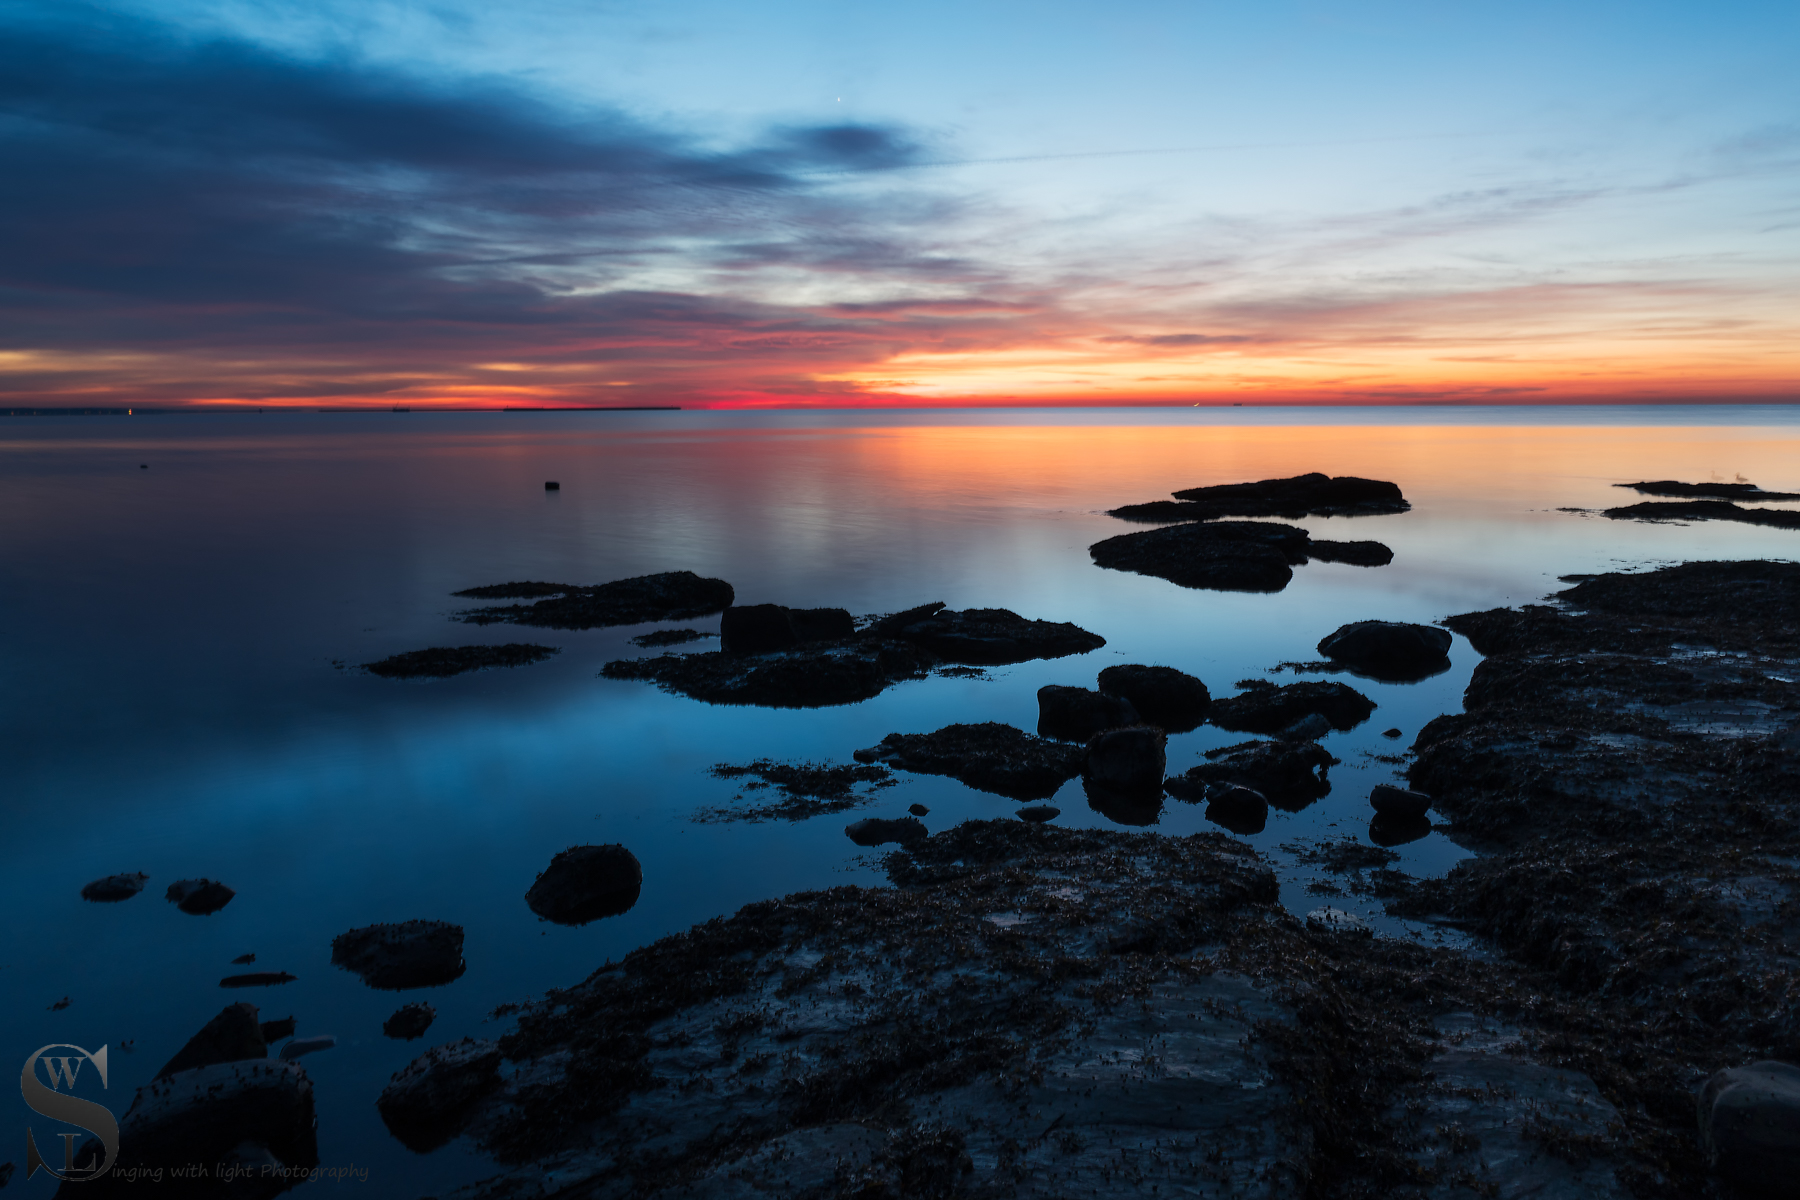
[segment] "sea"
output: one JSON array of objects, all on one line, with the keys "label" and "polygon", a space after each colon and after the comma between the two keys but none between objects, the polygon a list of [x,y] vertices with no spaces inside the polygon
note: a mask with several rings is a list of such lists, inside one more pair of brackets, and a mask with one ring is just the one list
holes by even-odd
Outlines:
[{"label": "sea", "polygon": [[[1326,633],[1357,619],[1433,622],[1458,612],[1542,602],[1569,576],[1705,559],[1796,558],[1800,533],[1745,525],[1619,522],[1598,511],[1642,498],[1616,485],[1640,480],[1741,481],[1800,491],[1800,409],[1780,406],[1022,409],[932,411],[230,412],[0,418],[0,901],[10,915],[0,958],[0,1065],[52,1044],[111,1049],[104,1103],[116,1113],[223,1006],[243,999],[337,1045],[301,1060],[315,1086],[321,1165],[342,1172],[300,1190],[370,1196],[434,1196],[496,1169],[465,1141],[417,1155],[388,1135],[374,1102],[390,1077],[430,1045],[506,1033],[512,1010],[652,941],[766,898],[841,885],[884,886],[880,855],[846,838],[847,821],[927,806],[929,828],[1013,815],[1018,804],[941,777],[900,774],[857,810],[793,821],[729,819],[771,798],[711,769],[756,761],[842,763],[887,735],[990,720],[1034,730],[1041,685],[1084,685],[1117,662],[1173,665],[1229,697],[1246,678],[1289,683]],[[713,705],[599,674],[607,661],[656,653],[629,640],[658,627],[717,631],[718,618],[575,632],[460,623],[458,589],[519,579],[588,584],[675,569],[729,580],[739,601],[883,614],[934,601],[1074,623],[1107,639],[1092,653],[904,683],[859,704],[802,711]],[[1317,538],[1385,542],[1391,565],[1308,564],[1277,594],[1202,591],[1093,565],[1088,545],[1134,528],[1105,511],[1191,487],[1316,472],[1395,481],[1413,506],[1403,515],[1297,520]],[[1345,678],[1379,705],[1370,721],[1322,740],[1336,758],[1330,795],[1247,838],[1279,870],[1283,902],[1298,915],[1323,904],[1297,851],[1334,837],[1368,841],[1370,787],[1400,780],[1410,740],[1434,716],[1457,712],[1478,655],[1458,636],[1447,672],[1410,685]],[[356,927],[420,918],[462,925],[468,971],[452,984],[405,993],[375,991],[329,961],[333,936]],[[629,912],[574,928],[539,921],[523,893],[564,847],[621,842],[642,862],[644,889]],[[511,641],[559,647],[547,662],[435,680],[381,679],[361,666],[408,650]],[[1439,830],[1396,849],[1405,872],[1439,876],[1473,851]],[[49,1195],[51,1180],[23,1180],[24,1131],[39,1115],[0,1097],[0,1156],[20,1165],[19,1194]],[[223,911],[192,917],[163,899],[169,882],[202,876],[237,890]],[[1245,736],[1206,726],[1169,738],[1171,775]],[[1386,917],[1373,899],[1331,896],[1390,936],[1456,941],[1455,931]],[[414,999],[434,1005],[437,1020],[422,1041],[385,1038],[383,1019]],[[126,903],[86,903],[80,888],[98,876],[142,871],[150,885]],[[1067,827],[1117,828],[1072,781],[1052,800]],[[1175,836],[1212,829],[1200,807],[1170,799],[1144,832]],[[285,985],[227,991],[219,980],[247,970],[291,972]]]}]

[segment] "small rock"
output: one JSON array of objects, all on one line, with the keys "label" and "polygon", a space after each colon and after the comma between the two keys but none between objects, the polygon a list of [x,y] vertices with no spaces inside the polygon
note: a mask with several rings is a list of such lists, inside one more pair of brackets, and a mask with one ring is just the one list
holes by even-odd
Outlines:
[{"label": "small rock", "polygon": [[974,788],[1023,801],[1049,799],[1066,781],[1081,772],[1084,749],[1029,735],[1014,727],[993,721],[976,724],[955,724],[928,734],[889,734],[877,746],[855,751],[853,757],[860,762],[880,762],[915,773],[951,776]]},{"label": "small rock", "polygon": [[783,650],[797,645],[801,640],[785,607],[773,603],[742,606],[735,605],[722,612],[720,629],[721,649],[725,654],[761,654]]},{"label": "small rock", "polygon": [[448,1142],[463,1130],[477,1102],[500,1086],[501,1051],[495,1042],[465,1038],[461,1042],[434,1048],[394,1075],[377,1100],[377,1107],[387,1128],[408,1148],[422,1154]]},{"label": "small rock", "polygon": [[1344,933],[1362,936],[1372,936],[1372,930],[1366,921],[1360,917],[1341,909],[1327,906],[1313,910],[1307,914],[1306,921],[1309,927],[1336,933]]},{"label": "small rock", "polygon": [[525,898],[532,911],[545,919],[562,925],[578,925],[626,912],[634,906],[642,892],[642,867],[633,854],[620,844],[573,846],[557,854],[528,890]]},{"label": "small rock", "polygon": [[1028,619],[1006,609],[949,610],[943,603],[932,603],[878,620],[865,629],[864,636],[910,642],[951,663],[983,665],[1002,665],[1040,658],[1057,658],[1102,648],[1106,640],[1071,623]]},{"label": "small rock", "polygon": [[1454,640],[1448,631],[1431,626],[1397,622],[1363,621],[1344,625],[1317,643],[1318,652],[1360,674],[1387,681],[1410,682],[1441,672],[1449,667],[1448,652]]},{"label": "small rock", "polygon": [[226,885],[207,879],[179,880],[169,886],[165,895],[168,901],[174,903],[182,912],[194,915],[209,915],[224,908],[235,895],[235,891]]},{"label": "small rock", "polygon": [[246,953],[233,958],[231,961],[233,965],[247,965],[255,962],[256,958],[255,953]]},{"label": "small rock", "polygon": [[1316,741],[1332,732],[1331,724],[1322,714],[1315,712],[1309,714],[1278,732],[1276,736],[1285,741],[1303,742]]},{"label": "small rock", "polygon": [[1381,815],[1399,818],[1417,819],[1425,817],[1432,805],[1432,798],[1423,793],[1383,784],[1376,785],[1371,789],[1369,801],[1375,812]]},{"label": "small rock", "polygon": [[930,811],[928,807],[920,803],[914,803],[909,806],[908,810],[912,815],[920,817],[928,815]]},{"label": "small rock", "polygon": [[162,1079],[181,1071],[228,1062],[267,1058],[267,1044],[258,1020],[258,1008],[244,1001],[228,1006],[204,1026],[160,1069],[155,1078]]},{"label": "small rock", "polygon": [[1022,820],[1033,823],[1045,823],[1053,820],[1061,815],[1061,810],[1057,807],[1045,805],[1033,805],[1020,808],[1015,815]]},{"label": "small rock", "polygon": [[1335,562],[1366,567],[1385,566],[1392,562],[1394,556],[1391,548],[1377,541],[1335,541],[1314,539],[1308,542],[1306,548],[1309,561]]},{"label": "small rock", "polygon": [[1396,727],[1383,731],[1381,736],[1392,739],[1403,737],[1402,730]]},{"label": "small rock", "polygon": [[402,1007],[390,1016],[383,1024],[383,1032],[386,1037],[402,1040],[412,1040],[422,1036],[434,1022],[436,1014],[433,1006],[422,1002],[416,1002]]},{"label": "small rock", "polygon": [[1134,827],[1149,827],[1159,823],[1162,810],[1162,797],[1160,792],[1121,789],[1083,779],[1083,791],[1090,809],[1117,824]]},{"label": "small rock", "polygon": [[1264,680],[1246,680],[1238,685],[1244,689],[1239,695],[1214,702],[1209,718],[1214,725],[1228,730],[1274,734],[1313,712],[1320,714],[1337,730],[1348,730],[1367,719],[1377,706],[1370,699],[1346,685],[1332,681],[1308,681],[1278,687]]},{"label": "small rock", "polygon": [[70,997],[66,996],[50,1005],[48,1011],[62,1011],[67,1009],[71,1006],[72,1002]]},{"label": "small rock", "polygon": [[1425,817],[1411,817],[1377,814],[1371,821],[1369,829],[1370,841],[1378,846],[1389,847],[1406,844],[1427,836],[1433,829],[1432,823]]},{"label": "small rock", "polygon": [[461,976],[467,968],[462,954],[464,932],[461,926],[439,921],[414,920],[401,923],[379,924],[352,930],[335,937],[332,944],[331,962],[360,976],[367,985],[382,990],[398,990],[446,984]]},{"label": "small rock", "polygon": [[336,1038],[331,1035],[319,1035],[305,1038],[296,1038],[288,1042],[279,1052],[279,1058],[283,1061],[293,1061],[305,1055],[336,1047]]},{"label": "small rock", "polygon": [[290,1017],[262,1022],[260,1028],[264,1041],[271,1044],[282,1039],[294,1036],[297,1024],[297,1017]]},{"label": "small rock", "polygon": [[1099,691],[1128,700],[1144,721],[1172,733],[1186,732],[1198,727],[1205,719],[1211,704],[1211,696],[1205,684],[1197,678],[1170,667],[1135,664],[1123,664],[1109,667],[1099,672],[1097,683]]},{"label": "small rock", "polygon": [[545,481],[544,486],[544,490],[549,491],[555,491],[560,490],[560,485],[559,481]]},{"label": "small rock", "polygon": [[1800,1173],[1800,1067],[1777,1061],[1764,1061],[1745,1066],[1721,1070],[1708,1079],[1697,1096],[1697,1111],[1703,1152],[1709,1165],[1737,1185],[1758,1196],[1793,1196]]},{"label": "small rock", "polygon": [[1206,751],[1207,761],[1165,781],[1165,790],[1174,797],[1189,802],[1210,801],[1220,785],[1240,784],[1263,794],[1273,806],[1288,811],[1299,811],[1330,792],[1328,768],[1340,761],[1314,742],[1252,741]]},{"label": "small rock", "polygon": [[1138,713],[1129,701],[1119,697],[1081,688],[1058,685],[1046,685],[1038,690],[1039,717],[1037,731],[1039,735],[1069,741],[1087,741],[1103,730],[1139,724]]},{"label": "small rock", "polygon": [[284,972],[258,972],[229,976],[221,979],[219,986],[226,988],[234,988],[281,985],[296,980],[297,976]]},{"label": "small rock", "polygon": [[1247,836],[1262,832],[1266,826],[1269,809],[1268,799],[1260,792],[1244,785],[1229,784],[1209,792],[1207,807],[1204,814],[1207,819],[1234,833]]},{"label": "small rock", "polygon": [[119,902],[134,897],[142,891],[149,876],[143,872],[112,875],[90,882],[81,889],[81,898],[93,902]]},{"label": "small rock", "polygon": [[1166,733],[1158,727],[1140,725],[1105,730],[1089,740],[1083,774],[1088,783],[1120,792],[1160,797],[1166,763]]},{"label": "small rock", "polygon": [[845,827],[846,835],[858,846],[871,847],[889,843],[911,844],[929,837],[929,832],[923,823],[914,817],[888,819],[880,818],[864,818]]}]

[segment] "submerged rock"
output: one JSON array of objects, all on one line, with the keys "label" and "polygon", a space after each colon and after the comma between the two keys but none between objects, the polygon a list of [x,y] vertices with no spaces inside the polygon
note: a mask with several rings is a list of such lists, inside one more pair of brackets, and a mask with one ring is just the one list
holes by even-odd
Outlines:
[{"label": "submerged rock", "polygon": [[111,875],[88,883],[81,890],[81,897],[86,901],[111,903],[124,901],[138,895],[143,889],[149,878],[144,872]]},{"label": "submerged rock", "polygon": [[1166,733],[1159,727],[1139,725],[1106,730],[1094,736],[1087,744],[1083,775],[1087,784],[1121,793],[1160,800],[1166,757]]},{"label": "submerged rock", "polygon": [[225,988],[237,988],[282,985],[296,980],[297,976],[284,971],[275,972],[255,972],[228,976],[220,980],[219,986]]},{"label": "submerged rock", "polygon": [[1253,741],[1207,751],[1205,762],[1189,769],[1185,774],[1167,779],[1163,787],[1172,796],[1191,803],[1206,801],[1228,786],[1239,785],[1254,790],[1285,811],[1299,811],[1330,792],[1327,769],[1339,761],[1317,744],[1304,742]]},{"label": "submerged rock", "polygon": [[234,890],[224,884],[204,878],[178,881],[170,885],[165,894],[165,899],[176,905],[180,911],[193,915],[209,915],[224,908],[236,894]]},{"label": "submerged rock", "polygon": [[524,643],[431,648],[394,655],[380,661],[364,664],[362,670],[386,678],[441,678],[478,670],[535,664],[560,652],[557,648]]},{"label": "submerged rock", "polygon": [[1205,684],[1197,678],[1170,667],[1135,664],[1120,664],[1099,671],[1097,684],[1100,691],[1129,701],[1144,721],[1162,728],[1169,733],[1188,732],[1203,723],[1211,703],[1211,696]]},{"label": "submerged rock", "polygon": [[1225,517],[1277,517],[1386,515],[1410,510],[1397,484],[1348,476],[1330,477],[1318,472],[1295,477],[1185,489],[1174,493],[1176,500],[1126,506],[1110,511],[1110,515],[1133,521],[1207,521]]},{"label": "submerged rock", "polygon": [[857,846],[870,847],[891,843],[910,844],[930,836],[926,827],[917,817],[908,816],[903,818],[867,818],[856,821],[846,826],[845,833]]},{"label": "submerged rock", "polygon": [[1448,652],[1454,640],[1448,631],[1430,626],[1397,622],[1363,621],[1344,625],[1320,641],[1317,647],[1319,653],[1359,674],[1382,680],[1400,682],[1419,680],[1449,668]]},{"label": "submerged rock", "polygon": [[853,753],[859,762],[879,762],[914,773],[952,776],[971,787],[1019,800],[1049,799],[1067,780],[1080,774],[1086,749],[1032,736],[1014,727],[996,722],[955,724],[927,734],[890,734],[876,746]]},{"label": "submerged rock", "polygon": [[377,1108],[388,1130],[408,1148],[422,1154],[445,1144],[463,1132],[477,1102],[502,1086],[499,1070],[503,1055],[495,1042],[465,1038],[460,1042],[431,1049],[393,1076],[377,1100]]},{"label": "submerged rock", "polygon": [[630,851],[620,844],[573,846],[557,854],[525,894],[528,906],[540,917],[562,925],[578,925],[623,913],[635,906],[641,892],[643,876],[640,863]]},{"label": "submerged rock", "polygon": [[728,654],[722,651],[607,662],[600,673],[607,678],[653,681],[664,689],[710,703],[793,708],[824,707],[856,703],[874,697],[900,681],[925,677],[936,658],[907,643],[855,638],[851,641],[800,645],[786,652],[757,655]]},{"label": "submerged rock", "polygon": [[1039,717],[1037,731],[1040,736],[1084,743],[1102,730],[1139,723],[1138,713],[1130,702],[1119,697],[1081,688],[1058,685],[1047,685],[1038,689]]},{"label": "submerged rock", "polygon": [[731,585],[722,579],[703,578],[687,570],[617,580],[591,587],[542,583],[513,583],[468,589],[453,594],[469,599],[501,599],[545,596],[534,604],[472,609],[457,614],[457,619],[474,624],[510,623],[560,629],[580,629],[689,619],[722,611],[735,599]]},{"label": "submerged rock", "polygon": [[404,1006],[394,1012],[383,1024],[383,1035],[398,1040],[413,1040],[422,1036],[435,1021],[436,1011],[432,1005],[422,1002],[416,1002]]},{"label": "submerged rock", "polygon": [[1028,619],[1006,609],[949,610],[941,603],[932,603],[878,620],[865,629],[864,636],[896,639],[921,647],[946,662],[981,665],[1000,665],[1079,654],[1103,647],[1106,640],[1071,623]]},{"label": "submerged rock", "polygon": [[1800,511],[1758,508],[1742,508],[1725,500],[1694,500],[1690,501],[1646,502],[1603,510],[1603,515],[1612,519],[1657,520],[1719,520],[1781,528],[1800,529]]},{"label": "submerged rock", "polygon": [[1432,832],[1433,826],[1430,820],[1423,816],[1406,816],[1377,813],[1371,820],[1369,828],[1369,839],[1376,847],[1389,847],[1407,844],[1422,839]]},{"label": "submerged rock", "polygon": [[1431,808],[1432,798],[1423,793],[1383,784],[1373,786],[1368,801],[1377,814],[1396,818],[1413,819],[1425,817]]},{"label": "submerged rock", "polygon": [[1719,1071],[1708,1079],[1697,1095],[1697,1112],[1703,1153],[1709,1166],[1733,1183],[1759,1197],[1788,1197],[1800,1190],[1800,1069],[1786,1062],[1764,1061]]},{"label": "submerged rock", "polygon": [[1348,730],[1366,720],[1376,707],[1373,701],[1346,685],[1333,681],[1310,681],[1279,686],[1260,680],[1244,680],[1238,685],[1244,689],[1239,695],[1214,702],[1209,718],[1212,724],[1227,730],[1274,734],[1312,713],[1321,714],[1336,730]]},{"label": "submerged rock", "polygon": [[347,931],[333,939],[331,962],[360,976],[367,985],[382,990],[401,990],[446,984],[460,977],[467,969],[462,954],[464,931],[460,925],[430,920],[414,920],[398,923],[379,924]]},{"label": "submerged rock", "polygon": [[641,647],[658,647],[681,644],[706,639],[717,635],[689,628],[657,630],[630,638],[631,644]]},{"label": "submerged rock", "polygon": [[258,1019],[258,1009],[249,1003],[239,1002],[226,1007],[203,1027],[161,1069],[154,1078],[162,1079],[181,1071],[228,1062],[267,1058],[267,1042]]},{"label": "submerged rock", "polygon": [[1644,494],[1677,497],[1752,500],[1800,500],[1800,493],[1764,491],[1756,485],[1745,482],[1724,483],[1720,482],[1688,483],[1673,481],[1652,481],[1615,484],[1615,487],[1628,488]]}]

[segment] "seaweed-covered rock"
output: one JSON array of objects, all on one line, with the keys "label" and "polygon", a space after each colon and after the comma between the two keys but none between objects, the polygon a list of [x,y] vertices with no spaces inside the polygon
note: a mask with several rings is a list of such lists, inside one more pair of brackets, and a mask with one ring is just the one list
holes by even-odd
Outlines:
[{"label": "seaweed-covered rock", "polygon": [[266,1058],[268,1049],[255,1006],[244,1001],[226,1007],[196,1033],[156,1075],[157,1080],[166,1078],[178,1072],[221,1063]]},{"label": "seaweed-covered rock", "polygon": [[1454,639],[1448,631],[1427,625],[1380,621],[1361,621],[1342,626],[1318,642],[1319,653],[1359,674],[1382,680],[1399,682],[1419,680],[1449,668],[1448,653]]},{"label": "seaweed-covered rock", "polygon": [[1085,742],[1103,730],[1138,723],[1139,715],[1130,702],[1119,697],[1081,688],[1058,685],[1046,685],[1038,690],[1039,717],[1037,731],[1039,735],[1064,740]]},{"label": "seaweed-covered rock", "polygon": [[1329,477],[1321,473],[1309,473],[1295,477],[1193,488],[1174,492],[1176,502],[1162,501],[1126,506],[1110,511],[1110,515],[1132,521],[1209,521],[1224,517],[1277,517],[1386,515],[1410,510],[1397,484],[1348,476]]},{"label": "seaweed-covered rock", "polygon": [[559,652],[557,648],[525,643],[430,648],[394,655],[380,661],[364,664],[362,670],[386,678],[441,678],[478,670],[516,667],[540,662]]},{"label": "seaweed-covered rock", "polygon": [[88,883],[81,890],[81,897],[87,901],[108,903],[119,902],[132,898],[141,892],[149,878],[144,872],[111,875]]},{"label": "seaweed-covered rock", "polygon": [[1097,677],[1099,691],[1128,701],[1145,722],[1156,725],[1171,733],[1188,732],[1203,723],[1211,704],[1211,696],[1205,684],[1197,678],[1170,667],[1135,664],[1120,664],[1103,669]]},{"label": "seaweed-covered rock", "polygon": [[942,603],[933,603],[883,618],[864,631],[865,636],[901,640],[923,648],[944,661],[963,664],[998,665],[1084,653],[1104,646],[1106,640],[1071,623],[1028,619],[1006,609],[949,610]]},{"label": "seaweed-covered rock", "polygon": [[558,924],[577,925],[624,913],[634,906],[640,895],[643,877],[640,863],[628,849],[619,844],[573,846],[558,853],[526,893],[527,905],[539,916]]},{"label": "seaweed-covered rock", "polygon": [[1314,742],[1253,741],[1207,751],[1207,761],[1165,781],[1164,790],[1178,799],[1194,803],[1206,801],[1234,784],[1255,790],[1279,808],[1290,812],[1302,809],[1330,792],[1327,769],[1339,761]]},{"label": "seaweed-covered rock", "polygon": [[462,954],[464,933],[460,925],[430,920],[412,920],[404,922],[372,925],[348,931],[333,939],[331,962],[358,975],[369,986],[382,990],[402,990],[446,984],[460,977],[467,968]]},{"label": "seaweed-covered rock", "polygon": [[858,846],[869,847],[892,843],[909,844],[922,840],[930,835],[926,827],[917,817],[909,816],[901,818],[866,818],[850,823],[845,829],[846,836]]},{"label": "seaweed-covered rock", "polygon": [[1275,733],[1290,726],[1308,714],[1317,713],[1326,718],[1334,729],[1347,730],[1366,720],[1376,707],[1373,701],[1346,685],[1333,681],[1308,681],[1279,686],[1260,680],[1244,680],[1238,685],[1244,689],[1239,695],[1214,702],[1209,717],[1211,723],[1223,729],[1242,732]]},{"label": "seaweed-covered rock", "polygon": [[1138,725],[1104,730],[1092,738],[1087,745],[1083,773],[1085,781],[1091,785],[1124,793],[1160,797],[1166,760],[1166,733],[1159,727]]},{"label": "seaweed-covered rock", "polygon": [[890,734],[876,746],[854,752],[859,762],[879,762],[915,773],[951,776],[972,787],[1019,800],[1049,799],[1066,781],[1080,773],[1086,749],[1032,736],[1012,726],[994,722],[975,724],[954,724],[929,734]]},{"label": "seaweed-covered rock", "polygon": [[652,658],[606,662],[600,674],[608,678],[652,681],[665,690],[715,704],[738,704],[765,707],[806,708],[853,704],[873,697],[899,682],[923,677],[938,660],[933,655],[905,642],[873,639],[852,639],[844,641],[799,644],[787,651],[762,654],[729,654],[722,651],[688,654],[667,654]]},{"label": "seaweed-covered rock", "polygon": [[209,915],[224,908],[236,894],[234,890],[221,883],[204,878],[178,881],[170,885],[165,894],[166,900],[175,904],[182,912],[194,915]]},{"label": "seaweed-covered rock", "polygon": [[1697,1111],[1703,1152],[1709,1165],[1733,1183],[1759,1197],[1789,1197],[1800,1191],[1800,1069],[1786,1062],[1764,1061],[1719,1071],[1708,1079],[1697,1095]]},{"label": "seaweed-covered rock", "polygon": [[1267,797],[1256,789],[1239,784],[1226,783],[1208,789],[1205,818],[1235,833],[1246,836],[1262,832],[1266,825],[1270,806]]},{"label": "seaweed-covered rock", "polygon": [[422,1002],[414,1002],[406,1005],[395,1011],[383,1024],[383,1035],[398,1040],[413,1040],[422,1036],[435,1021],[436,1011],[432,1005]]},{"label": "seaweed-covered rock", "polygon": [[1423,818],[1429,812],[1432,802],[1431,797],[1423,793],[1383,784],[1374,786],[1371,790],[1369,800],[1371,806],[1377,814],[1405,819]]},{"label": "seaweed-covered rock", "polygon": [[462,1132],[479,1100],[501,1087],[499,1069],[503,1057],[496,1042],[465,1038],[459,1042],[431,1049],[393,1076],[377,1100],[377,1108],[388,1130],[409,1149],[422,1153],[444,1145]]},{"label": "seaweed-covered rock", "polygon": [[732,585],[721,579],[704,578],[689,571],[676,571],[617,580],[591,587],[540,583],[504,584],[468,589],[454,594],[469,599],[543,598],[532,604],[473,609],[457,614],[457,619],[476,624],[511,623],[548,628],[577,629],[689,619],[721,611],[734,602]]}]

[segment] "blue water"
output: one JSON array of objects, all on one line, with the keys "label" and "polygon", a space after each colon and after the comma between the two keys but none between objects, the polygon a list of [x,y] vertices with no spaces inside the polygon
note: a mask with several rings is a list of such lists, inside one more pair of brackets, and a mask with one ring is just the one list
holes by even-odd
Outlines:
[{"label": "blue water", "polygon": [[[990,719],[1032,729],[1041,684],[1089,685],[1112,662],[1166,663],[1201,676],[1218,696],[1283,661],[1314,659],[1317,639],[1352,619],[1418,620],[1540,599],[1565,575],[1695,558],[1796,557],[1800,534],[1748,527],[1626,524],[1575,511],[1636,499],[1610,485],[1635,478],[1748,478],[1769,488],[1800,488],[1800,420],[1791,409],[1196,410],[909,413],[262,414],[10,419],[0,423],[0,891],[12,919],[0,964],[1,1062],[51,1042],[117,1046],[107,1102],[114,1110],[223,1004],[244,998],[340,1045],[304,1060],[317,1088],[322,1163],[369,1168],[368,1181],[307,1186],[424,1195],[482,1175],[483,1160],[459,1143],[420,1157],[389,1138],[372,1105],[386,1079],[430,1044],[504,1031],[491,1009],[565,985],[644,942],[774,894],[881,878],[834,815],[797,823],[694,823],[696,809],[731,804],[740,787],[706,768],[760,758],[842,761],[888,734]],[[1080,624],[1109,640],[1091,655],[994,669],[989,679],[912,681],[860,705],[801,712],[710,706],[596,674],[648,627],[571,632],[453,624],[454,589],[519,578],[588,583],[677,568],[731,580],[740,600],[887,612],[934,600]],[[1397,552],[1388,568],[1308,564],[1279,595],[1200,592],[1091,565],[1088,544],[1131,529],[1101,511],[1184,487],[1314,470],[1396,480],[1416,506],[1398,517],[1297,521],[1322,538],[1377,538]],[[1367,793],[1426,720],[1457,708],[1477,656],[1458,638],[1451,672],[1412,686],[1351,681],[1381,706],[1368,724],[1324,741],[1340,759],[1331,796],[1249,839],[1282,868],[1285,901],[1298,912],[1318,905],[1282,845],[1367,834]],[[376,992],[328,964],[331,937],[351,927],[421,917],[463,924],[469,972],[452,985],[403,995]],[[627,844],[645,866],[643,898],[628,914],[572,930],[537,921],[522,895],[553,854],[571,843]],[[429,682],[387,682],[353,667],[407,649],[512,639],[562,647],[548,663]],[[866,812],[890,816],[923,802],[933,829],[1017,807],[946,779],[903,775]],[[196,875],[226,881],[239,895],[214,917],[186,917],[161,899],[168,882]],[[120,905],[85,904],[78,888],[100,875],[141,869],[153,877],[145,894]],[[281,988],[223,992],[217,982],[244,952],[299,979]],[[421,1043],[384,1039],[381,1020],[416,997],[436,1005],[439,1020]],[[1404,870],[1439,874],[1468,852],[1439,832],[1402,848]],[[1171,774],[1243,736],[1208,728],[1170,739]],[[1064,825],[1106,827],[1073,782],[1056,798]],[[1155,828],[1174,834],[1209,828],[1196,807],[1170,801]],[[1435,931],[1379,917],[1384,931],[1433,938]],[[13,1187],[47,1196],[43,1177]]]}]

